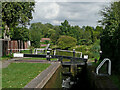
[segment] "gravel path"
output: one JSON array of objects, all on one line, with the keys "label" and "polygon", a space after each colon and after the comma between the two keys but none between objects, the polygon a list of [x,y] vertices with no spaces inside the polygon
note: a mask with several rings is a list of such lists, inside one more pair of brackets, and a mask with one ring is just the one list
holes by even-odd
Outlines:
[{"label": "gravel path", "polygon": [[15,61],[13,60],[18,60],[22,58],[12,58],[14,59],[6,60],[1,61],[2,63],[2,67],[0,67],[0,68],[4,68],[8,67],[9,64],[13,62]]}]

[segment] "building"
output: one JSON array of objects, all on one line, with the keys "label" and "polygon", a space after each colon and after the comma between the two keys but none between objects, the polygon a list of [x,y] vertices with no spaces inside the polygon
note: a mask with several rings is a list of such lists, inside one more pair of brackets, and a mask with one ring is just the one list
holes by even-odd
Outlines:
[{"label": "building", "polygon": [[41,38],[40,42],[50,41],[50,38]]},{"label": "building", "polygon": [[40,42],[40,44],[41,42],[40,47],[44,47],[45,48],[49,42],[50,40],[50,38],[41,38]]}]

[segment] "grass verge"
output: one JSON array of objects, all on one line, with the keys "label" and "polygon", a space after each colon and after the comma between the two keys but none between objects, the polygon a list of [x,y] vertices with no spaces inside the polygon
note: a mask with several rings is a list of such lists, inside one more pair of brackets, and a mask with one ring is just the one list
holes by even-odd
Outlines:
[{"label": "grass verge", "polygon": [[[45,58],[41,58],[35,57],[37,58],[33,57],[30,57],[32,58],[24,58],[21,60],[48,60]],[[53,61],[57,60],[57,58],[52,58],[49,60]]]},{"label": "grass verge", "polygon": [[11,55],[2,56],[0,59],[1,61],[5,60],[9,60],[9,59],[13,58],[13,54]]},{"label": "grass verge", "polygon": [[50,64],[32,63],[12,63],[6,68],[2,69],[2,88],[22,88],[33,79],[41,72],[47,68]]},{"label": "grass verge", "polygon": [[119,89],[120,90],[120,75],[116,75],[114,74],[110,76],[110,78],[115,84]]}]

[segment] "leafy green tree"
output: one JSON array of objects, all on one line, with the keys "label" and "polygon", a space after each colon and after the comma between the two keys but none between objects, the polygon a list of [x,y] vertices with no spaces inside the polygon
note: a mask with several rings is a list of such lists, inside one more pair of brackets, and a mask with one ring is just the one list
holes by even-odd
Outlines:
[{"label": "leafy green tree", "polygon": [[100,39],[101,34],[103,30],[103,27],[101,26],[96,26],[95,30],[93,30],[93,38],[94,42]]},{"label": "leafy green tree", "polygon": [[35,3],[33,2],[2,2],[2,20],[5,24],[6,25],[10,28],[12,27],[12,28],[19,25],[20,24],[24,25],[24,26],[28,24],[29,24],[29,23],[32,18],[32,11],[34,11],[34,7]]},{"label": "leafy green tree", "polygon": [[57,32],[53,29],[49,29],[48,32],[48,37],[50,37]]},{"label": "leafy green tree", "polygon": [[10,36],[11,34],[11,39],[16,40],[21,40],[25,41],[29,40],[30,36],[29,31],[27,28],[23,27],[16,27],[18,28],[13,28],[12,27],[11,32]]},{"label": "leafy green tree", "polygon": [[62,49],[67,49],[71,47],[74,47],[76,45],[77,41],[75,38],[68,36],[62,36],[58,39],[57,43],[58,41],[57,45]]},{"label": "leafy green tree", "polygon": [[81,28],[78,26],[72,26],[69,32],[69,34],[72,38],[73,37],[77,39],[77,41],[81,38],[82,38],[83,31],[82,33],[83,29],[82,31]]},{"label": "leafy green tree", "polygon": [[[38,44],[31,44],[33,45],[37,46],[36,45],[39,47],[39,43],[40,39],[43,38],[50,38],[53,44],[56,44],[58,37],[59,39],[60,34],[60,30],[59,26],[53,26],[53,25],[49,23],[45,24],[43,24],[41,22],[37,23],[32,23],[30,27],[30,34],[32,43],[36,43],[34,42],[38,43]],[[37,41],[36,39],[37,37]]]},{"label": "leafy green tree", "polygon": [[[6,29],[3,27],[7,26],[8,27],[10,31],[8,33],[11,37],[11,39],[19,40],[23,40],[24,41],[29,39],[29,33],[28,29],[25,28],[29,23],[32,18],[32,12],[34,11],[34,7],[35,3],[33,2],[2,2],[2,21],[3,29],[4,29]],[[2,32],[3,34],[4,30],[2,31]]]},{"label": "leafy green tree", "polygon": [[101,49],[103,52],[101,59],[102,58],[106,58],[106,57],[111,59],[113,64],[112,70],[113,69],[114,71],[118,70],[116,71],[120,71],[120,65],[119,67],[120,61],[120,54],[119,56],[120,50],[120,46],[119,48],[120,44],[120,1],[118,2],[114,2],[110,5],[112,6],[107,7],[101,11],[101,14],[104,18],[100,21],[99,21],[105,28],[102,32],[101,39],[100,37],[101,41],[101,44],[100,42],[101,48]]},{"label": "leafy green tree", "polygon": [[40,46],[40,39],[42,38],[43,34],[42,29],[41,31],[41,27],[44,26],[40,23],[32,23],[29,31],[30,31],[30,35],[31,45],[34,47],[39,48]]},{"label": "leafy green tree", "polygon": [[94,39],[93,34],[93,28],[89,26],[85,26],[83,32],[84,30],[83,37],[83,41],[81,42],[85,41],[87,43],[84,45],[89,45],[95,42],[94,41],[93,37]]},{"label": "leafy green tree", "polygon": [[55,26],[52,28],[56,31],[55,32],[51,34],[50,38],[53,44],[56,45],[58,38],[59,40],[60,34],[60,30],[59,26]]},{"label": "leafy green tree", "polygon": [[66,19],[62,24],[61,22],[60,30],[61,30],[60,34],[63,35],[69,35],[69,32],[71,28],[68,21]]}]

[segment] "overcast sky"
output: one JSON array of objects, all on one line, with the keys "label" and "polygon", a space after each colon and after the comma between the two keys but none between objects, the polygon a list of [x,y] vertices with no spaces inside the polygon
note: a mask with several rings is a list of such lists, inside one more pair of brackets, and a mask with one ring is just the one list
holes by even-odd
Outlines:
[{"label": "overcast sky", "polygon": [[31,20],[31,23],[39,22],[46,23],[50,23],[54,25],[60,25],[62,21],[63,22],[65,21],[63,20],[68,20],[71,25],[75,25],[84,26],[82,25],[86,26],[87,25],[96,27],[95,26],[99,24],[97,22],[100,18],[101,20],[101,17],[99,13],[101,9],[105,8],[104,7],[109,5],[109,3],[103,2],[36,2],[35,7],[35,12],[33,12],[33,20]]}]

